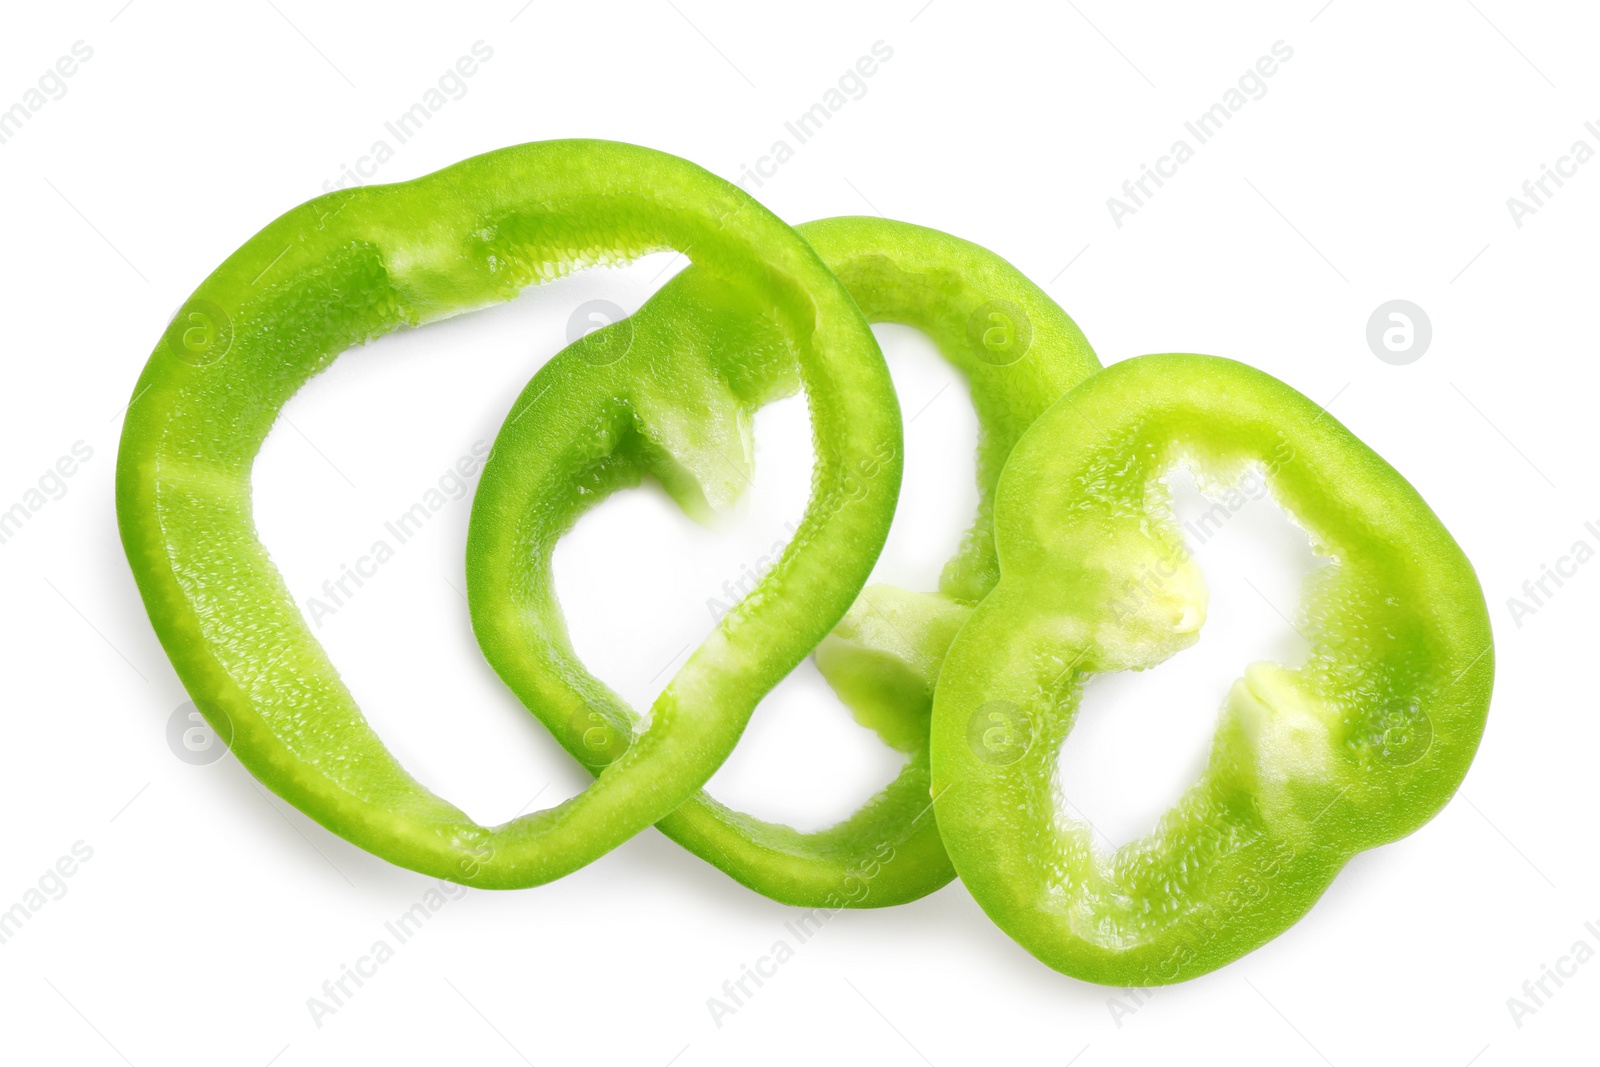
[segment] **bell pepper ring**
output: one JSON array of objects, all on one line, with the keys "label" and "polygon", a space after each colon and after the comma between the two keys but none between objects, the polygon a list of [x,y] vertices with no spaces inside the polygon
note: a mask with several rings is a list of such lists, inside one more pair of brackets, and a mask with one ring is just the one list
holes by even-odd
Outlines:
[{"label": "bell pepper ring", "polygon": [[[796,227],[853,296],[868,321],[905,323],[923,331],[967,381],[980,419],[979,515],[934,595],[870,586],[815,654],[820,671],[862,722],[909,759],[893,782],[847,820],[812,834],[731,810],[701,791],[657,824],[663,833],[757,892],[787,904],[810,907],[882,907],[913,900],[946,884],[954,875],[931,814],[928,743],[933,687],[945,649],[968,612],[997,578],[990,519],[994,488],[1011,447],[1036,417],[1100,365],[1074,322],[1041,290],[993,252],[938,231],[891,220],[853,217],[821,220]],[[622,757],[641,725],[632,708],[584,667],[568,640],[551,574],[553,546],[585,510],[654,469],[666,489],[692,515],[703,516],[712,502],[727,503],[748,483],[751,451],[745,434],[755,407],[795,391],[795,361],[772,323],[696,265],[669,280],[637,313],[579,339],[535,374],[502,425],[476,491],[468,540],[468,593],[475,633],[490,664],[572,755],[598,774]],[[564,408],[602,404],[622,390],[650,395],[649,410],[686,409],[676,437],[645,431],[639,448],[611,456],[603,476],[567,457],[593,450],[592,420],[564,418]],[[581,400],[551,385],[598,361],[617,368],[617,375],[588,378],[597,396]],[[709,463],[693,461],[707,427],[722,427]]]},{"label": "bell pepper ring", "polygon": [[[962,881],[991,918],[1034,956],[1065,974],[1108,985],[1143,986],[1185,980],[1215,969],[1264,944],[1303,916],[1353,854],[1403,837],[1427,822],[1459,787],[1483,732],[1493,677],[1492,639],[1482,591],[1466,556],[1414,488],[1327,412],[1288,386],[1240,363],[1198,355],[1151,355],[1120,362],[1088,378],[1037,420],[1013,450],[1000,479],[993,518],[1000,580],[955,637],[939,676],[933,708],[932,771],[940,833]],[[1226,696],[1205,771],[1149,834],[1108,853],[1094,849],[1088,826],[1058,811],[1056,761],[1090,675],[1150,668],[1196,641],[1204,614],[1204,583],[1172,519],[1162,475],[1178,462],[1213,476],[1237,476],[1248,463],[1262,464],[1273,495],[1305,530],[1323,563],[1306,582],[1297,625],[1312,647],[1303,665],[1252,664]]]},{"label": "bell pepper ring", "polygon": [[[944,233],[883,219],[830,219],[791,229],[734,186],[674,156],[611,141],[552,141],[501,149],[406,183],[333,192],[286,213],[229,256],[174,316],[133,391],[117,462],[118,529],[154,629],[197,706],[250,773],[331,831],[398,865],[472,886],[518,889],[573,872],[651,824],[742,883],[784,904],[871,908],[916,899],[958,875],[997,925],[1051,968],[1092,982],[1142,986],[1187,980],[1241,957],[1299,920],[1352,856],[1420,828],[1459,787],[1482,735],[1493,679],[1492,636],[1472,565],[1413,487],[1324,410],[1273,377],[1215,356],[1147,355],[1102,370],[1071,318],[1002,258]],[[487,659],[532,713],[596,776],[588,790],[552,809],[485,828],[411,778],[367,724],[255,534],[249,480],[256,453],[289,396],[351,345],[498,302],[570,270],[672,249],[693,261],[636,314],[575,342],[534,375],[502,424],[474,502],[466,556],[472,624]],[[1107,853],[1058,808],[1058,753],[1094,674],[1151,668],[1199,639],[1206,585],[1172,520],[1163,475],[1179,463],[1227,479],[1254,463],[1325,562],[1306,583],[1298,626],[1311,648],[1303,664],[1251,664],[1225,697],[1206,770],[1147,836]],[[753,412],[804,387],[816,459],[807,511],[778,561],[712,631],[641,718],[583,666],[568,640],[550,572],[553,546],[599,499],[650,477],[697,519],[729,505],[750,480]],[[847,821],[810,834],[731,810],[702,792],[768,691],[813,652],[820,672],[862,723],[909,758],[899,777]],[[903,459],[899,405],[868,320],[918,327],[967,381],[979,419],[979,513],[933,594],[865,584],[893,519]]]},{"label": "bell pepper ring", "polygon": [[[705,783],[731,750],[756,703],[821,641],[857,598],[887,533],[899,487],[901,427],[892,384],[872,333],[845,289],[795,232],[735,186],[675,156],[610,141],[551,141],[495,150],[410,182],[337,191],[291,210],[250,239],[200,285],[157,346],[135,387],[117,459],[117,513],[126,554],[155,631],[192,699],[246,768],[276,793],[346,840],[404,867],[481,888],[513,888],[544,883],[579,868],[665,816]],[[807,390],[815,440],[813,494],[795,538],[754,592],[690,658],[655,702],[649,728],[579,797],[494,827],[480,826],[407,773],[369,726],[308,626],[254,530],[250,489],[253,459],[287,398],[344,350],[404,326],[416,326],[502,301],[571,269],[676,248],[774,327]],[[538,413],[569,445],[546,464],[546,474],[568,491],[575,481],[598,485],[631,467],[646,469],[674,487],[721,485],[713,472],[741,442],[740,373],[729,383],[669,362],[649,368],[655,379],[616,363],[570,360],[543,378]]]}]

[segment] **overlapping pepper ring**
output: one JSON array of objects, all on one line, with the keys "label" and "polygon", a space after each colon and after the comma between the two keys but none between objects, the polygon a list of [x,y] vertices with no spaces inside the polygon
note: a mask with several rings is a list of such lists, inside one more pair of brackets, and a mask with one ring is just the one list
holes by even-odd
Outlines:
[{"label": "overlapping pepper ring", "polygon": [[[258,778],[334,832],[398,864],[470,885],[512,889],[573,871],[652,823],[747,886],[788,905],[878,907],[926,895],[958,873],[995,922],[1051,967],[1092,981],[1140,985],[1191,978],[1245,953],[1296,921],[1354,852],[1401,836],[1428,820],[1457,787],[1481,735],[1493,670],[1486,611],[1471,565],[1414,489],[1330,416],[1269,376],[1208,356],[1139,357],[1103,371],[1070,317],[1014,268],[986,250],[936,231],[878,219],[828,219],[791,230],[736,188],[675,157],[610,142],[568,141],[505,148],[406,184],[337,192],[291,211],[241,248],[198,289],[140,376],[118,460],[118,511],[125,547],[156,630],[198,707],[231,731],[233,751]],[[372,733],[309,632],[253,532],[249,465],[284,400],[351,343],[497,301],[570,268],[666,248],[694,259],[635,315],[577,341],[535,374],[503,424],[475,498],[467,555],[472,624],[489,663],[597,782],[571,802],[495,828],[480,827],[410,778]],[[1055,809],[1055,757],[1091,673],[1151,666],[1196,639],[1205,589],[1164,509],[1162,474],[1177,461],[1229,472],[1254,461],[1329,561],[1305,599],[1312,658],[1299,669],[1255,665],[1227,700],[1208,771],[1151,834],[1106,856]],[[583,666],[569,644],[549,572],[552,548],[584,509],[650,476],[693,515],[725,505],[747,480],[751,412],[805,385],[818,463],[808,513],[778,563],[710,635],[642,720]],[[850,820],[812,835],[729,810],[702,792],[766,692],[813,650],[824,676],[864,723],[909,757],[901,776]],[[885,539],[899,486],[899,409],[867,319],[919,327],[968,381],[980,422],[978,518],[934,594],[863,585]],[[1155,565],[1164,578],[1127,608],[1125,588]]]},{"label": "overlapping pepper ring", "polygon": [[[900,475],[899,409],[876,341],[847,293],[800,236],[735,187],[676,157],[610,141],[534,143],[483,155],[409,183],[339,191],[294,209],[258,233],[203,282],[188,305],[229,323],[229,349],[219,358],[196,359],[190,346],[158,345],[136,387],[118,458],[118,516],[125,547],[156,632],[201,713],[231,729],[232,751],[264,783],[335,833],[400,865],[479,887],[509,888],[539,884],[575,870],[668,814],[720,766],[761,696],[802,660],[844,614],[864,583],[891,521]],[[683,251],[788,336],[811,403],[817,459],[813,497],[795,539],[752,597],[691,657],[655,703],[654,724],[579,797],[493,828],[479,826],[407,774],[367,725],[256,537],[250,508],[250,464],[284,401],[343,350],[403,325],[417,325],[502,300],[571,267],[672,249]],[[672,397],[704,406],[704,421],[686,420],[623,367],[570,362],[548,397],[556,417],[583,428],[566,458],[602,479],[631,463],[669,480],[693,478],[693,469],[667,470],[643,443],[677,434],[738,434],[739,381],[722,394]],[[658,368],[666,380],[699,381],[675,365]]]}]

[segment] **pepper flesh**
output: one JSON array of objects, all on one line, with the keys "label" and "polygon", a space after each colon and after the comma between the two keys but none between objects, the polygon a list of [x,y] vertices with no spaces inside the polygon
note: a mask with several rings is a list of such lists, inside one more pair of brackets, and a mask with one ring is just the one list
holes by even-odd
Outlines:
[{"label": "pepper flesh", "polygon": [[[507,888],[543,883],[580,867],[664,816],[705,782],[730,752],[756,703],[825,636],[857,596],[888,531],[900,476],[900,415],[881,352],[849,296],[797,234],[738,189],[681,158],[602,140],[535,143],[491,152],[410,182],[334,192],[284,214],[236,251],[197,289],[140,375],[117,458],[117,505],[123,544],[155,630],[196,705],[255,777],[329,829],[402,867],[480,887]],[[654,705],[653,724],[583,795],[493,828],[479,825],[411,777],[373,733],[303,618],[254,531],[249,472],[260,445],[287,398],[344,350],[402,326],[415,326],[513,297],[523,288],[573,268],[675,248],[766,315],[793,347],[809,399],[817,455],[811,502],[792,544],[753,594],[688,661]],[[707,379],[662,365],[656,379],[632,366],[567,361],[526,416],[559,425],[567,447],[549,466],[600,483],[630,465],[682,486],[723,463],[719,452],[740,438],[741,399],[730,389],[698,391]],[[584,717],[586,709],[566,704],[553,713]]]},{"label": "pepper flesh", "polygon": [[[683,161],[627,145],[588,141],[527,145],[482,156],[414,182],[333,193],[286,214],[230,257],[181,309],[135,387],[117,465],[118,521],[131,566],[159,637],[198,706],[253,774],[327,827],[396,864],[496,889],[538,884],[574,870],[653,822],[745,883],[789,903],[870,906],[914,898],[959,872],[994,921],[1050,966],[1098,982],[1138,985],[1184,980],[1235,959],[1296,921],[1352,855],[1420,827],[1457,788],[1480,738],[1494,671],[1487,616],[1472,568],[1414,489],[1323,411],[1269,376],[1209,356],[1146,356],[1097,374],[1044,410],[1094,359],[1068,319],[1008,266],[948,236],[890,228],[873,250],[868,220],[816,223],[806,232],[873,317],[922,326],[969,378],[982,423],[979,518],[934,595],[863,585],[887,532],[900,477],[900,418],[885,366],[857,305],[810,245],[738,190]],[[591,789],[555,809],[484,828],[410,778],[367,726],[254,535],[249,480],[253,458],[286,399],[351,344],[498,301],[569,269],[671,248],[694,253],[694,273],[657,303],[656,336],[635,347],[619,325],[574,346],[530,383],[501,437],[525,442],[527,489],[479,496],[470,558],[475,626],[498,670],[533,628],[545,659],[512,685],[598,777]],[[1091,674],[1151,666],[1196,640],[1205,589],[1165,511],[1160,474],[1178,461],[1230,472],[1254,460],[1330,561],[1309,586],[1301,624],[1313,647],[1304,666],[1251,665],[1227,697],[1207,771],[1148,837],[1106,856],[1057,808],[1054,758]],[[548,550],[581,511],[608,492],[651,475],[692,514],[731,501],[750,465],[750,412],[797,385],[809,395],[817,459],[813,495],[794,542],[639,720],[584,670],[567,643],[548,583]],[[846,823],[814,835],[754,820],[695,794],[730,752],[756,703],[815,646],[822,672],[862,719],[913,759],[893,786]],[[534,558],[508,596],[485,593],[521,552]],[[1060,363],[1028,363],[1055,339]]]},{"label": "pepper flesh", "polygon": [[[1482,735],[1493,673],[1491,635],[1482,592],[1469,562],[1426,503],[1397,472],[1317,405],[1269,375],[1217,357],[1161,354],[1120,362],[1084,381],[1037,421],[1014,450],[1000,481],[994,517],[1001,579],[955,638],[940,676],[934,705],[932,766],[941,834],[963,881],[993,921],[1041,960],[1066,974],[1105,984],[1139,986],[1189,979],[1240,957],[1300,919],[1352,854],[1412,833],[1440,809],[1458,787]],[[1222,476],[1264,463],[1267,483],[1327,561],[1307,583],[1297,626],[1313,646],[1303,666],[1251,665],[1226,697],[1206,770],[1149,834],[1108,854],[1094,850],[1088,827],[1059,811],[1057,754],[1079,707],[1083,683],[1096,672],[1149,668],[1197,639],[1205,587],[1171,517],[1161,475],[1179,461]]]},{"label": "pepper flesh", "polygon": [[[978,455],[979,515],[941,578],[941,594],[921,594],[884,586],[870,586],[816,653],[818,668],[864,723],[909,759],[894,781],[848,820],[811,834],[732,810],[701,791],[657,825],[665,834],[763,895],[796,906],[878,907],[916,899],[954,877],[929,809],[928,732],[934,680],[953,633],[998,577],[990,526],[994,487],[1016,439],[1052,402],[1100,366],[1073,321],[1041,290],[995,253],[936,230],[877,218],[834,218],[797,227],[872,321],[908,324],[927,334],[968,383],[981,426]],[[524,401],[517,402],[500,432],[476,493],[468,544],[468,591],[476,634],[490,664],[575,757],[597,772],[619,756],[638,720],[626,703],[583,668],[567,640],[549,573],[554,543],[584,511],[621,483],[610,482],[580,495],[543,477],[542,466],[570,444],[550,420],[523,417]],[[631,317],[582,338],[535,375],[522,396],[536,397],[567,362],[607,358],[626,345],[633,366],[693,365],[727,378],[729,364],[746,371],[745,391],[759,403],[793,390],[792,362],[782,358],[783,340],[757,315],[729,302],[722,284],[689,266]],[[723,472],[721,494],[666,487],[698,513],[701,499],[734,491],[748,479],[741,465]],[[549,712],[573,701],[585,705],[600,729]],[[747,350],[763,353],[760,385],[748,371]]]}]

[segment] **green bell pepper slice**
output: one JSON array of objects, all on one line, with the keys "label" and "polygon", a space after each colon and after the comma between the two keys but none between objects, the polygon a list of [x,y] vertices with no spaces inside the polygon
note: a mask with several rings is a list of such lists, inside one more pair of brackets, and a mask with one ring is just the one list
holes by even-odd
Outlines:
[{"label": "green bell pepper slice", "polygon": [[[122,541],[152,623],[185,688],[240,761],[262,782],[328,829],[395,864],[478,887],[511,888],[543,883],[575,870],[665,816],[706,782],[732,749],[757,701],[824,638],[859,594],[890,526],[900,478],[900,418],[891,382],[872,333],[848,294],[801,237],[736,187],[677,157],[611,141],[554,141],[490,152],[410,182],[338,191],[293,209],[249,240],[200,285],[157,347],[136,384],[118,455],[117,508]],[[760,586],[691,657],[654,704],[651,726],[582,794],[554,808],[485,828],[413,779],[374,734],[303,618],[255,531],[249,488],[253,459],[285,401],[342,351],[402,326],[416,326],[501,301],[567,270],[676,248],[767,321],[806,387],[815,437],[814,490],[798,534]],[[671,485],[711,484],[743,432],[739,374],[725,385],[671,361],[647,369],[569,359],[543,377],[537,415],[565,445],[544,466],[563,492],[581,494],[627,467],[649,470]]]},{"label": "green bell pepper slice", "polygon": [[[1011,448],[1036,417],[1100,365],[1076,325],[1047,295],[1002,258],[972,243],[924,227],[873,218],[835,218],[797,227],[872,322],[906,323],[924,332],[968,382],[980,422],[978,460],[979,514],[933,595],[873,585],[816,652],[818,668],[860,719],[909,759],[892,783],[846,821],[811,834],[735,811],[700,791],[657,824],[663,833],[754,890],[783,903],[811,907],[880,907],[916,899],[954,877],[931,812],[928,739],[934,680],[954,632],[999,576],[990,532],[994,488]],[[705,373],[701,394],[732,387],[746,400],[738,425],[761,403],[793,391],[796,383],[782,337],[708,273],[692,265],[673,278],[634,315],[581,338],[533,377],[499,432],[476,493],[468,541],[468,593],[476,635],[489,663],[570,753],[598,774],[622,756],[640,726],[633,709],[582,666],[567,637],[550,574],[554,545],[584,511],[615,489],[636,484],[645,467],[610,468],[603,481],[578,481],[565,453],[584,444],[585,424],[556,418],[546,389],[576,366],[616,359],[621,382],[650,383],[668,367]],[[707,501],[727,501],[748,481],[749,442],[722,440],[725,463],[698,472],[699,484],[668,476],[662,484],[693,515],[705,514]],[[659,441],[647,452],[674,455],[681,442]],[[659,465],[670,472],[691,467],[682,461]],[[621,388],[611,380],[595,380],[595,389]]]},{"label": "green bell pepper slice", "polygon": [[[1228,963],[1276,936],[1306,913],[1351,855],[1412,833],[1439,810],[1459,786],[1483,733],[1493,674],[1492,640],[1482,591],[1469,561],[1433,512],[1405,479],[1319,406],[1271,376],[1227,360],[1195,355],[1152,355],[1118,363],[1084,381],[1036,421],[1013,451],[999,482],[994,524],[1001,579],[956,636],[940,673],[933,710],[932,774],[940,832],[961,878],[991,919],[1035,956],[1062,973],[1109,985],[1142,986],[1186,980]],[[1247,463],[1261,464],[1274,496],[1306,531],[1324,563],[1307,582],[1297,616],[1312,649],[1304,665],[1252,664],[1226,695],[1206,770],[1148,835],[1110,852],[1096,851],[1087,826],[1058,811],[1058,753],[1093,673],[1151,668],[1197,639],[1205,608],[1204,583],[1171,517],[1162,475],[1180,461],[1212,476],[1238,476]]]}]

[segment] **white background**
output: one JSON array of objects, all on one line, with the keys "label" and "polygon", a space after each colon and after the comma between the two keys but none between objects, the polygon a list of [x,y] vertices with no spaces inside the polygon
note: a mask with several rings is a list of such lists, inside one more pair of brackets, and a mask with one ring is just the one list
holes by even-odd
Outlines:
[{"label": "white background", "polygon": [[[1600,119],[1592,8],[1482,0],[1033,5],[955,0],[754,5],[714,0],[350,5],[106,0],[8,9],[0,42],[0,109],[17,102],[79,40],[94,54],[0,151],[4,365],[0,399],[0,511],[19,501],[80,440],[93,454],[0,550],[7,717],[0,781],[7,814],[0,909],[21,901],[74,845],[93,852],[0,950],[0,1044],[8,1061],[154,1064],[400,1062],[711,1064],[746,1062],[1041,1063],[1502,1064],[1591,1060],[1600,963],[1585,963],[1530,1014],[1507,1005],[1580,940],[1600,950],[1600,866],[1593,848],[1597,565],[1516,619],[1506,602],[1581,539],[1593,546],[1594,260],[1600,164],[1584,167],[1518,228],[1505,203]],[[503,144],[566,136],[612,137],[672,151],[734,179],[880,39],[894,56],[756,195],[789,221],[874,211],[950,231],[995,249],[1048,289],[1109,362],[1147,351],[1208,351],[1253,363],[1320,401],[1417,484],[1478,566],[1497,633],[1498,684],[1484,744],[1458,797],[1414,837],[1357,858],[1305,920],[1256,954],[1207,977],[1136,998],[1051,973],[996,930],[959,884],[898,910],[840,914],[720,1027],[706,1001],[773,945],[791,917],[650,831],[561,883],[516,893],[463,892],[319,1026],[308,1007],[431,883],[348,846],[266,792],[230,757],[196,767],[173,754],[168,723],[186,698],[146,621],[117,539],[111,486],[122,405],[168,318],[212,266],[274,216],[322,191],[480,39],[494,54],[374,178],[400,181]],[[572,309],[598,296],[635,308],[672,266],[657,261],[571,280],[478,315],[387,339],[347,356],[291,403],[256,468],[260,531],[302,602],[497,425],[527,377],[561,345]],[[469,498],[452,504],[318,631],[378,730],[422,780],[485,822],[571,796],[585,780],[480,660],[459,592]],[[706,602],[762,555],[803,507],[809,453],[802,401],[762,414],[756,490],[722,529],[696,527],[648,488],[609,501],[561,545],[557,575],[579,649],[604,678],[643,705],[713,623]],[[1251,658],[1294,654],[1282,619],[1308,560],[1302,538],[1267,506],[1201,549],[1214,604],[1202,643],[1149,674],[1095,682],[1063,758],[1064,792],[1112,841],[1136,837],[1197,771],[1224,688]],[[808,665],[766,704],[712,791],[751,810],[815,828],[843,816],[894,775],[896,763],[834,700]],[[971,514],[974,422],[960,382],[908,331],[879,328],[907,416],[908,477],[880,579],[928,590]],[[1120,228],[1105,204],[1279,40],[1294,50],[1266,87]],[[1379,361],[1364,336],[1373,309],[1399,297],[1426,309],[1434,341],[1410,366]]]}]

